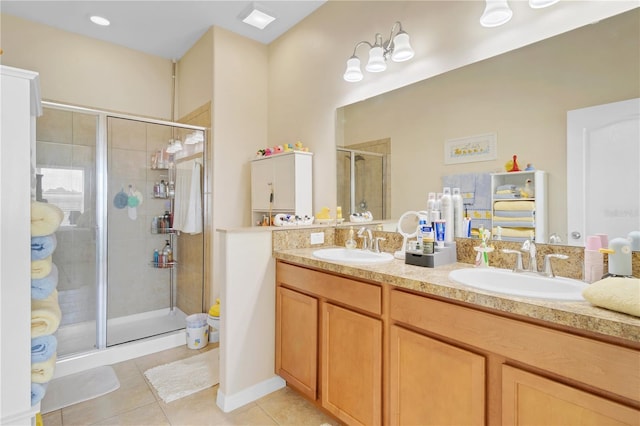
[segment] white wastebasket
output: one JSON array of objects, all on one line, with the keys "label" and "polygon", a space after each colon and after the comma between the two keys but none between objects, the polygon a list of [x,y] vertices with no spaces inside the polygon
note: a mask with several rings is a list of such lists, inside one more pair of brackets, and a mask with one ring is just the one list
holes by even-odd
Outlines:
[{"label": "white wastebasket", "polygon": [[200,349],[207,346],[209,340],[208,333],[209,326],[207,322],[207,314],[203,313],[186,316],[186,336],[188,349]]}]

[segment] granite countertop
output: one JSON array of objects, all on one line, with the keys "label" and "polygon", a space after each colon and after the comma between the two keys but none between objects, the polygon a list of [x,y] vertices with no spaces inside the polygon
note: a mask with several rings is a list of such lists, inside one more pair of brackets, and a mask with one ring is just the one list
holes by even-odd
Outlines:
[{"label": "granite countertop", "polygon": [[640,318],[593,306],[588,302],[563,302],[497,294],[456,283],[448,279],[449,272],[455,269],[469,268],[473,265],[462,263],[455,263],[434,268],[428,268],[405,264],[402,260],[395,259],[387,263],[368,265],[355,265],[316,259],[312,254],[316,247],[273,251],[275,258],[304,266],[370,281],[383,283],[481,307],[543,321],[580,330],[626,340],[632,342],[640,342]]}]

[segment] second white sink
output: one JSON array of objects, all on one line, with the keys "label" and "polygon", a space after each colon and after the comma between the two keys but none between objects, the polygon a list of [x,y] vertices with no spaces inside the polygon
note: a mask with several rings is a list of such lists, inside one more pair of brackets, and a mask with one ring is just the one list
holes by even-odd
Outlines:
[{"label": "second white sink", "polygon": [[448,274],[450,279],[461,284],[481,289],[509,295],[530,297],[542,299],[568,301],[583,301],[582,292],[588,285],[581,281],[560,277],[551,278],[529,273],[515,273],[509,270],[494,268],[467,268],[452,271]]},{"label": "second white sink", "polygon": [[349,263],[358,264],[371,264],[388,262],[394,259],[392,254],[381,252],[379,253],[357,249],[335,248],[316,249],[313,253],[314,257],[325,260]]}]

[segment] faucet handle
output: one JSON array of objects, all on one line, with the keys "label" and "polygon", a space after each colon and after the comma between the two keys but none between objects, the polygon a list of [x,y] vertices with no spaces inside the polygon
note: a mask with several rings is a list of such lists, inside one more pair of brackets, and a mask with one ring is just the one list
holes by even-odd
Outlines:
[{"label": "faucet handle", "polygon": [[569,258],[569,256],[561,254],[553,253],[549,254],[546,254],[544,257],[543,269],[542,274],[548,277],[555,277],[552,267],[551,258],[556,258],[565,260]]},{"label": "faucet handle", "polygon": [[522,253],[517,250],[505,249],[500,250],[504,253],[509,254],[515,254],[516,256],[516,263],[513,269],[513,272],[520,272],[524,271],[523,263],[522,258]]},{"label": "faucet handle", "polygon": [[379,241],[386,241],[386,238],[382,237],[375,237],[373,243],[373,251],[377,253],[381,252],[380,251]]}]

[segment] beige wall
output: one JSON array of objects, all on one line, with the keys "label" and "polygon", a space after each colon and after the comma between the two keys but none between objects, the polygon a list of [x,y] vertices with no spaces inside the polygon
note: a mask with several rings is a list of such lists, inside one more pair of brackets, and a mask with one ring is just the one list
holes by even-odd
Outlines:
[{"label": "beige wall", "polygon": [[[528,163],[549,173],[549,232],[567,236],[566,197],[566,112],[574,109],[640,97],[640,51],[637,46],[640,35],[640,8],[555,37],[406,87],[344,108],[344,141],[345,145],[390,136],[395,165],[392,169],[392,217],[397,218],[405,211],[426,208],[427,191],[441,192],[441,176],[461,173],[504,171],[504,164],[516,153],[521,169]],[[497,132],[498,160],[452,165],[443,165],[445,140],[472,136]]]},{"label": "beige wall", "polygon": [[[314,210],[322,206],[335,206],[336,190],[335,168],[336,108],[377,95],[510,50],[529,44],[635,7],[637,2],[580,1],[560,2],[551,8],[536,10],[529,9],[527,2],[509,2],[515,14],[510,24],[498,28],[488,29],[479,26],[478,20],[483,8],[483,1],[401,1],[355,2],[329,1],[269,46],[269,144],[274,145],[299,139],[314,151]],[[388,36],[392,23],[399,19],[410,36],[417,55],[411,62],[400,64],[390,63],[387,71],[376,75],[366,73],[364,81],[355,84],[345,82],[342,78],[347,60],[356,42],[365,39],[372,40],[375,33],[380,32]],[[366,48],[361,48],[357,53],[366,61]]]},{"label": "beige wall", "polygon": [[46,100],[161,119],[170,119],[171,111],[172,66],[169,60],[135,51],[130,49],[25,20],[2,13],[0,17],[1,39],[3,52],[1,64],[39,72],[42,98]]}]

